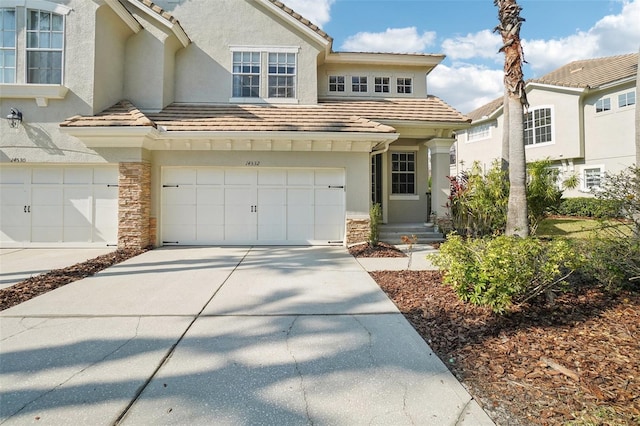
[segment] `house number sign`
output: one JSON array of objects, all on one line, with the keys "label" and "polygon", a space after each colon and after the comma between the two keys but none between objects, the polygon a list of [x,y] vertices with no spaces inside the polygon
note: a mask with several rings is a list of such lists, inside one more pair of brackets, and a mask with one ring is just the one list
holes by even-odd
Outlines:
[{"label": "house number sign", "polygon": [[250,167],[256,167],[260,166],[260,161],[257,161],[253,160],[251,161],[247,161],[245,162],[245,166]]}]

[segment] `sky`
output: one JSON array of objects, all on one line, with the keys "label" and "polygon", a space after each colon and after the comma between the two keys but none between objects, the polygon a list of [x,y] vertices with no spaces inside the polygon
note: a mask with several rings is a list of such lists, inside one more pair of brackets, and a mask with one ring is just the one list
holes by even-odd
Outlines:
[{"label": "sky", "polygon": [[[498,53],[501,43],[500,35],[492,31],[498,23],[497,9],[492,0],[282,0],[286,5],[318,25],[334,39],[333,51],[415,53],[432,53],[445,54],[446,58],[428,75],[428,93],[439,97],[462,113],[468,113],[503,94],[503,53]],[[520,29],[526,63],[524,69],[525,79],[539,77],[571,61],[639,52],[640,44],[640,0],[519,0],[518,4],[522,7],[521,16],[525,21]]]}]

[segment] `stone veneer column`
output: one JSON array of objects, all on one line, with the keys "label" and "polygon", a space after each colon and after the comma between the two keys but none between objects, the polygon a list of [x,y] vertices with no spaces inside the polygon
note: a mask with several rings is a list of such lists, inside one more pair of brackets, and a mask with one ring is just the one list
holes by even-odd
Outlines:
[{"label": "stone veneer column", "polygon": [[346,245],[365,242],[369,240],[370,226],[370,220],[367,216],[366,218],[347,218],[346,229]]},{"label": "stone veneer column", "polygon": [[118,220],[118,248],[143,248],[152,244],[150,232],[151,225],[150,220],[151,196],[151,164],[142,162],[119,163],[119,197]]}]

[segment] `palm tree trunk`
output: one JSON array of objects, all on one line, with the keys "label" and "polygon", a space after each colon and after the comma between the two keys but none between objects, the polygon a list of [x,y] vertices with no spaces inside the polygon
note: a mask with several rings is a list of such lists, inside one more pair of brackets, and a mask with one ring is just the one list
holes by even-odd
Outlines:
[{"label": "palm tree trunk", "polygon": [[522,69],[524,58],[520,37],[520,28],[524,19],[520,17],[521,8],[515,0],[494,0],[494,4],[499,8],[499,24],[494,31],[500,31],[503,43],[503,47],[499,50],[505,54],[504,72],[505,96],[505,105],[508,109],[508,120],[505,124],[504,131],[508,133],[510,190],[508,204],[506,234],[524,237],[529,236],[528,214],[526,192],[526,163],[524,143],[524,109],[528,106]]},{"label": "palm tree trunk", "polygon": [[638,59],[638,65],[636,71],[636,97],[635,120],[635,136],[636,158],[636,167],[640,167],[640,106],[638,103],[640,99],[640,50],[639,48]]}]

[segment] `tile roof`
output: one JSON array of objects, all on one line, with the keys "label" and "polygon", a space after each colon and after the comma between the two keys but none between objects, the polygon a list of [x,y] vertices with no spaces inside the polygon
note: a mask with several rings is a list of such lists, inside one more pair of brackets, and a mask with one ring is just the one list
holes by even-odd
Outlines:
[{"label": "tile roof", "polygon": [[126,126],[130,127],[147,126],[157,127],[149,118],[131,103],[129,101],[123,100],[104,111],[93,116],[81,116],[79,115],[69,118],[59,125],[62,127],[105,127]]},{"label": "tile roof", "polygon": [[319,101],[321,106],[335,110],[343,114],[351,114],[369,118],[373,120],[431,121],[434,122],[448,122],[465,123],[470,121],[469,119],[437,97],[433,96],[429,96],[426,98],[402,98],[366,100],[329,100],[327,99]]},{"label": "tile roof", "polygon": [[124,126],[134,127],[145,126],[161,127],[168,131],[250,131],[263,132],[282,131],[394,133],[396,129],[362,117],[347,115],[343,112],[317,106],[232,105],[210,105],[172,104],[157,113],[143,114],[127,101],[123,101],[92,117],[75,116],[61,123],[61,127],[101,127]]},{"label": "tile roof", "polygon": [[179,22],[173,15],[166,11],[161,7],[150,0],[136,0],[154,12],[170,22],[174,24],[179,24]]},{"label": "tile roof", "polygon": [[466,114],[473,121],[477,121],[485,117],[490,115],[499,108],[503,105],[504,97],[502,96]]},{"label": "tile roof", "polygon": [[575,61],[561,67],[539,78],[530,80],[529,82],[569,87],[586,88],[595,88],[627,78],[637,75],[638,61],[638,53]]},{"label": "tile roof", "polygon": [[302,23],[330,42],[333,42],[333,38],[331,37],[319,27],[308,20],[296,12],[292,9],[286,6],[285,4],[278,0],[267,0],[284,11]]}]

